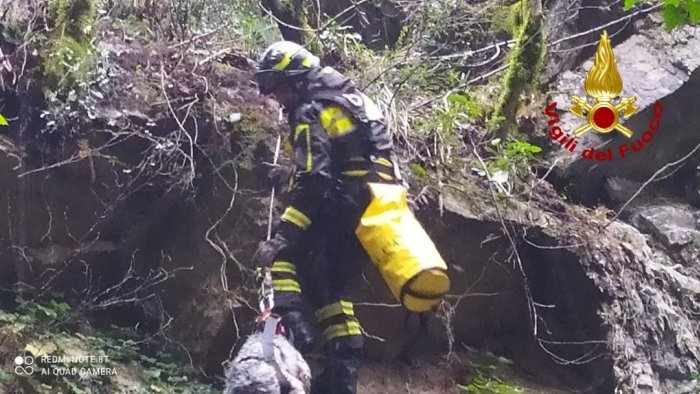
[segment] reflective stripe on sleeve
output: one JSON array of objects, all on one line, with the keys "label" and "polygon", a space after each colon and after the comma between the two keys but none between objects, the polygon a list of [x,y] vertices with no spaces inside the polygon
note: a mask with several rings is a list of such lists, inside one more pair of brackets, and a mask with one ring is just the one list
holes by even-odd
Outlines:
[{"label": "reflective stripe on sleeve", "polygon": [[282,272],[291,274],[296,275],[296,266],[293,264],[289,262],[285,261],[275,261],[272,266],[271,271],[274,272]]},{"label": "reflective stripe on sleeve", "polygon": [[292,279],[273,279],[272,284],[275,291],[281,291],[294,292],[301,293],[301,289],[300,285],[296,280]]},{"label": "reflective stripe on sleeve", "polygon": [[291,223],[305,230],[310,226],[311,222],[310,218],[302,212],[291,206],[288,206],[282,215],[281,220]]}]

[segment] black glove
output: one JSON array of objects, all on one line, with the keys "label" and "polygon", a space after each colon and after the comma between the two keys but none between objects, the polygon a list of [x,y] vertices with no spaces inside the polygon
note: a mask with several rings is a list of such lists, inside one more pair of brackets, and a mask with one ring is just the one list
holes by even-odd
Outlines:
[{"label": "black glove", "polygon": [[270,180],[272,188],[273,186],[278,191],[285,190],[289,185],[290,180],[293,175],[293,169],[289,167],[278,165],[270,165],[270,169],[268,172],[268,177]]},{"label": "black glove", "polygon": [[279,251],[287,246],[287,243],[285,239],[279,236],[272,237],[272,239],[260,242],[258,248],[251,259],[255,267],[270,267]]}]

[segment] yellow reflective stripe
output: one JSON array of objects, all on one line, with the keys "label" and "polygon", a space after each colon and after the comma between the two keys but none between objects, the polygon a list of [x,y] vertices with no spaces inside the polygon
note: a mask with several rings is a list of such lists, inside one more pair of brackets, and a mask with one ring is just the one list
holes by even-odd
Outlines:
[{"label": "yellow reflective stripe", "polygon": [[342,116],[342,109],[337,106],[329,106],[320,111],[320,116],[321,124],[325,130],[326,129],[330,128],[331,124],[336,117]]},{"label": "yellow reflective stripe", "polygon": [[374,163],[389,167],[393,167],[393,166],[392,162],[384,158],[380,158],[376,160],[374,160]]},{"label": "yellow reflective stripe", "polygon": [[311,172],[312,168],[312,156],[311,147],[310,134],[307,129],[306,137],[307,151],[306,172]]},{"label": "yellow reflective stripe", "polygon": [[275,261],[272,266],[271,271],[276,272],[281,272],[290,273],[296,275],[296,269],[295,265],[289,262],[283,261]]},{"label": "yellow reflective stripe", "polygon": [[354,316],[354,307],[352,302],[346,301],[340,301],[326,306],[316,311],[316,316],[319,321],[324,320],[333,316],[344,314],[350,316]]},{"label": "yellow reflective stripe", "polygon": [[284,212],[281,218],[281,220],[289,222],[305,230],[310,226],[311,222],[310,218],[302,212],[291,206],[288,206]]},{"label": "yellow reflective stripe", "polygon": [[285,56],[277,63],[273,66],[273,69],[278,70],[283,70],[288,66],[291,61],[291,55],[287,54],[285,54]]},{"label": "yellow reflective stripe", "polygon": [[275,291],[282,291],[301,292],[301,288],[299,284],[296,280],[292,279],[274,279],[272,282]]},{"label": "yellow reflective stripe", "polygon": [[306,163],[306,172],[311,172],[313,163],[312,160],[311,143],[310,134],[308,131],[309,125],[305,123],[300,123],[295,126],[295,131],[294,142],[298,141],[299,136],[303,131],[307,131],[306,136],[306,156],[307,154]]},{"label": "yellow reflective stripe", "polygon": [[335,121],[334,126],[330,131],[330,135],[332,138],[339,137],[348,133],[354,130],[354,124],[349,117],[343,117]]},{"label": "yellow reflective stripe", "polygon": [[329,106],[320,111],[320,118],[321,124],[328,134],[330,138],[336,138],[344,135],[354,130],[355,126],[351,118],[345,115],[345,113],[341,107],[337,106]]},{"label": "yellow reflective stripe", "polygon": [[366,159],[364,157],[358,156],[354,156],[356,157],[352,157],[347,161],[354,162],[366,162]]},{"label": "yellow reflective stripe", "polygon": [[359,322],[355,321],[348,321],[348,322],[337,324],[330,326],[324,330],[323,334],[324,340],[329,340],[335,338],[344,336],[357,335],[362,335],[362,331]]},{"label": "yellow reflective stripe", "polygon": [[306,57],[302,62],[302,66],[307,67],[311,67],[312,62],[312,58],[310,57]]},{"label": "yellow reflective stripe", "polygon": [[282,292],[291,292],[300,293],[302,292],[300,288],[297,286],[275,286],[275,291]]},{"label": "yellow reflective stripe", "polygon": [[294,141],[296,142],[300,133],[305,130],[307,130],[309,129],[309,125],[305,123],[299,123],[301,124],[297,124],[295,128],[295,132]]},{"label": "yellow reflective stripe", "polygon": [[385,180],[392,180],[395,179],[391,176],[387,174],[380,172],[376,172],[379,177]]},{"label": "yellow reflective stripe", "polygon": [[349,171],[346,171],[342,172],[342,175],[359,177],[359,176],[363,176],[368,174],[370,172],[367,170],[353,170]]}]

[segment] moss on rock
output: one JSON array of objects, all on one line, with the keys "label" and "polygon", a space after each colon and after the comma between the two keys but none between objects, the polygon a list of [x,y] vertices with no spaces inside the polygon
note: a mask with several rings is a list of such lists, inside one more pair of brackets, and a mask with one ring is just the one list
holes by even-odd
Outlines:
[{"label": "moss on rock", "polygon": [[517,121],[516,116],[521,104],[521,96],[533,90],[538,84],[539,78],[544,62],[544,57],[546,49],[545,34],[542,24],[543,19],[541,3],[537,0],[522,1],[518,4],[518,8],[522,10],[521,14],[523,22],[518,27],[514,46],[509,55],[509,63],[504,80],[503,89],[490,121],[492,127],[503,133],[510,131]]},{"label": "moss on rock", "polygon": [[80,85],[88,80],[95,64],[94,49],[90,43],[82,42],[70,36],[65,36],[49,40],[43,60],[45,82],[47,88],[60,92],[64,92],[76,86],[80,89]]},{"label": "moss on rock", "polygon": [[46,38],[45,49],[42,53],[43,70],[45,81],[45,88],[56,93],[65,93],[71,89],[83,85],[88,81],[95,64],[95,49],[92,42],[93,22],[95,18],[95,7],[94,0],[50,0],[48,9],[50,21],[55,27],[52,33]]},{"label": "moss on rock", "polygon": [[490,30],[495,34],[500,35],[504,35],[508,37],[514,37],[518,32],[519,27],[522,25],[522,1],[517,1],[516,3],[509,5],[500,5],[495,8],[491,15],[491,21]]},{"label": "moss on rock", "polygon": [[49,3],[49,15],[61,36],[68,35],[77,39],[88,39],[92,30],[92,23],[95,17],[95,9],[94,0],[51,0]]}]

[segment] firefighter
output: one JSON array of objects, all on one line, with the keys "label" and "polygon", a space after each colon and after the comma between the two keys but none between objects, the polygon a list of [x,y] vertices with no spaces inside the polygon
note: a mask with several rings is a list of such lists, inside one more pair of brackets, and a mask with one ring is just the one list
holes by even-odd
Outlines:
[{"label": "firefighter", "polygon": [[326,359],[324,371],[313,383],[312,393],[355,393],[360,352],[363,346],[363,334],[349,296],[349,286],[359,275],[368,258],[355,234],[360,218],[371,200],[367,182],[401,184],[400,175],[392,157],[392,143],[381,112],[375,103],[357,89],[352,81],[331,67],[321,67],[318,58],[296,43],[282,40],[266,48],[260,56],[255,77],[261,93],[271,96],[283,106],[291,129],[287,140],[292,146],[294,169],[290,194],[291,202],[283,212],[274,237],[261,243],[253,258],[257,267],[271,267],[275,297],[275,313],[282,315],[282,323],[293,338],[293,344],[303,352],[308,350],[313,342],[309,325],[302,315],[302,292],[313,308],[323,337],[323,351]]}]

